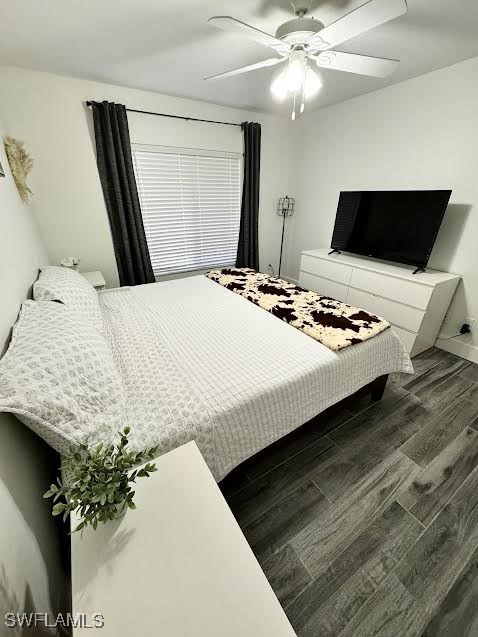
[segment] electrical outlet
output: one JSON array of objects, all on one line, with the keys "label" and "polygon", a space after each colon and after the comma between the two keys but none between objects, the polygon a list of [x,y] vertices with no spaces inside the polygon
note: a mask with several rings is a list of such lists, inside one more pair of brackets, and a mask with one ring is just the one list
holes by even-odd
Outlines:
[{"label": "electrical outlet", "polygon": [[469,327],[471,332],[473,332],[475,327],[476,319],[469,317],[465,317],[464,320],[464,324],[467,324]]}]

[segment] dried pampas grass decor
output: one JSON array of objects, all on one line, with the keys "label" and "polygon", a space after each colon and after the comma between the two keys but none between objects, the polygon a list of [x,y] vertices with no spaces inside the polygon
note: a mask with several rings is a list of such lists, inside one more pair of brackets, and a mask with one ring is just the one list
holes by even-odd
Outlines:
[{"label": "dried pampas grass decor", "polygon": [[20,196],[23,202],[27,203],[33,194],[27,184],[27,178],[33,166],[33,158],[25,151],[24,143],[11,137],[7,136],[4,139],[4,144],[11,171]]}]

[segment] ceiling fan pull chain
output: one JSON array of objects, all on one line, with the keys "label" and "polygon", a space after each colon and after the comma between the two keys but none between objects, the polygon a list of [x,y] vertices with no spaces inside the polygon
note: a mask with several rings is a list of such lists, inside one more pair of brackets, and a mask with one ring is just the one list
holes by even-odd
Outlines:
[{"label": "ceiling fan pull chain", "polygon": [[296,118],[296,94],[294,91],[293,102],[293,109],[291,117],[291,118],[293,122]]}]

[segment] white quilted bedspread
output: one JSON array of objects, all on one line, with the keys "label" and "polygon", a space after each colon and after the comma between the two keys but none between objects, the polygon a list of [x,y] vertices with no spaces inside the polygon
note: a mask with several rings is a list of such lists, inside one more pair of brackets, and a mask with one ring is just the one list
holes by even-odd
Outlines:
[{"label": "white quilted bedspread", "polygon": [[161,454],[194,438],[216,480],[220,480],[238,464],[377,377],[395,371],[412,372],[411,362],[399,339],[391,329],[365,342],[336,353],[255,305],[203,276],[199,276],[130,288],[123,288],[99,293],[106,333],[124,383],[127,408],[125,423],[133,428],[137,448],[159,444]]}]

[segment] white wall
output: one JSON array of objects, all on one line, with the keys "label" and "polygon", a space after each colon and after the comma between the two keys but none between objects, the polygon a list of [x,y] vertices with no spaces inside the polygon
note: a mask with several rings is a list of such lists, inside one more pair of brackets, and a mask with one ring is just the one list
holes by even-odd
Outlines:
[{"label": "white wall", "polygon": [[[297,278],[301,250],[329,246],[334,223],[339,191],[344,190],[383,189],[453,189],[452,199],[430,261],[430,267],[462,274],[463,280],[451,308],[447,329],[452,335],[458,331],[465,315],[478,318],[478,119],[478,57],[433,73],[306,115],[297,124],[297,175],[296,180],[297,214],[293,217],[286,270],[292,278]],[[478,361],[478,330],[474,335],[443,342],[445,347]]]},{"label": "white wall", "polygon": [[[0,141],[0,162],[5,173],[5,177],[0,177],[0,286],[1,293],[0,312],[0,355],[1,355],[11,327],[16,320],[21,304],[26,297],[30,287],[38,275],[38,269],[41,264],[49,262],[48,256],[43,244],[40,239],[37,225],[32,215],[31,209],[22,202],[11,175],[3,144]],[[2,125],[0,121],[0,140],[3,139]]]},{"label": "white wall", "polygon": [[[21,612],[25,609],[50,612],[62,606],[62,597],[68,589],[62,571],[57,531],[50,512],[50,505],[41,496],[51,482],[52,472],[56,472],[56,456],[20,422],[8,415],[0,414],[0,634],[4,623],[3,617],[6,612]],[[30,209],[22,203],[13,181],[3,147],[0,142],[0,159],[6,174],[5,178],[0,177],[0,311],[0,354],[2,353],[21,305],[38,273],[38,267],[49,260],[42,244]],[[4,134],[0,125],[0,140]]]},{"label": "white wall", "polygon": [[[275,214],[277,198],[291,192],[289,169],[293,128],[288,121],[280,118],[137,90],[9,67],[0,67],[1,112],[9,133],[25,141],[35,160],[30,186],[35,193],[33,207],[52,261],[56,263],[64,256],[79,256],[82,270],[100,269],[111,286],[117,284],[118,278],[108,222],[96,165],[91,113],[83,104],[88,99],[117,101],[133,108],[210,119],[240,122],[247,120],[261,122],[263,139],[262,150],[260,236],[261,267],[266,268],[269,263],[277,264],[282,220]],[[129,114],[132,142],[230,150],[241,150],[241,133],[239,128],[174,120],[144,115]]]}]

